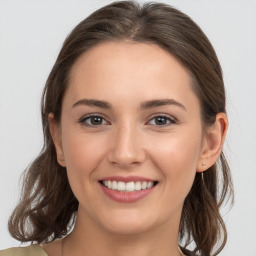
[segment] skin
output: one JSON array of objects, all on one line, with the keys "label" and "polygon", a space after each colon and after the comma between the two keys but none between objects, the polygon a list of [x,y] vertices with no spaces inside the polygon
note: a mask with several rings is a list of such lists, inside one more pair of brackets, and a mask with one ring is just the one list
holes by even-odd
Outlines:
[{"label": "skin", "polygon": [[[225,114],[219,113],[213,126],[204,129],[201,121],[199,101],[192,89],[190,78],[185,68],[171,55],[156,45],[152,44],[128,42],[107,42],[97,46],[80,56],[72,68],[70,84],[63,99],[61,122],[56,124],[53,113],[49,115],[50,130],[56,149],[59,164],[66,167],[71,188],[79,202],[77,221],[73,232],[65,239],[63,255],[77,256],[81,255],[146,256],[178,256],[178,230],[184,200],[191,188],[196,172],[202,172],[215,163],[221,151],[227,130],[227,119]],[[158,181],[157,185],[148,196],[134,203],[120,203],[112,200],[104,194],[99,184],[99,180],[107,176],[125,176],[136,175]],[[108,110],[95,106],[88,106],[84,104],[73,105],[83,99],[91,99],[105,101],[113,106]],[[170,99],[180,104],[169,104],[145,109],[140,107],[144,101]],[[60,255],[61,240],[54,243],[43,246],[48,255]],[[100,125],[90,126],[92,119],[85,119],[85,116],[93,113],[100,117]],[[158,123],[156,118],[159,114],[168,117],[162,119],[163,123]]]}]

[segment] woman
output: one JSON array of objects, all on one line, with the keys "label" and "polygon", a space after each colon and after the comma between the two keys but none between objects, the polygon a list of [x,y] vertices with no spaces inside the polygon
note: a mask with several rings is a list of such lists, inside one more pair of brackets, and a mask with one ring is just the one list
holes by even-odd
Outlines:
[{"label": "woman", "polygon": [[[0,255],[46,255],[50,256],[103,255],[159,255],[163,256],[194,255],[218,255],[225,245],[227,237],[225,226],[219,211],[222,204],[232,193],[232,184],[228,166],[222,151],[228,125],[225,107],[225,94],[221,68],[214,50],[207,38],[196,24],[184,14],[165,4],[150,3],[141,6],[132,0],[114,3],[99,9],[78,25],[67,38],[46,83],[42,99],[42,115],[45,143],[41,153],[28,169],[26,174],[21,201],[10,218],[9,227],[11,235],[19,241],[38,244],[23,248],[14,248],[2,251]],[[186,248],[193,241],[192,251]]]}]

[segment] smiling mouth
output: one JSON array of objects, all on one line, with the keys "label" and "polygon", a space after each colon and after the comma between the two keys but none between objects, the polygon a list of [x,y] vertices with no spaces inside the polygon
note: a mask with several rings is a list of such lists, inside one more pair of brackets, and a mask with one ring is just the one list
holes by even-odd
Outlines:
[{"label": "smiling mouth", "polygon": [[112,190],[116,190],[120,192],[132,192],[150,189],[151,188],[157,185],[159,183],[156,181],[134,181],[136,182],[131,181],[127,182],[111,180],[101,180],[100,183],[107,188]]}]

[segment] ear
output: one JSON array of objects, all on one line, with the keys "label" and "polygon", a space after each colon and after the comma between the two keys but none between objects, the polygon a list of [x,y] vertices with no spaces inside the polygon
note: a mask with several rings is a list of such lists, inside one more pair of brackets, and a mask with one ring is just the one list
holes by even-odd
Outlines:
[{"label": "ear", "polygon": [[202,145],[202,149],[201,154],[198,161],[197,168],[197,172],[202,172],[206,170],[216,163],[221,153],[225,139],[227,131],[228,126],[228,122],[227,117],[225,113],[217,113],[215,123],[211,126],[206,128],[206,129]]},{"label": "ear", "polygon": [[57,160],[59,164],[63,167],[65,167],[65,160],[62,145],[61,128],[54,118],[54,114],[52,113],[51,112],[48,116],[48,120],[50,131],[55,148],[57,156]]}]

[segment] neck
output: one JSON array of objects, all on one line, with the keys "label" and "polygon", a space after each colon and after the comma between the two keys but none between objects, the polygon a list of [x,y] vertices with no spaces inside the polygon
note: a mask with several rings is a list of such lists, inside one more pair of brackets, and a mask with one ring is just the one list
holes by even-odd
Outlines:
[{"label": "neck", "polygon": [[84,216],[79,215],[79,211],[78,214],[76,225],[73,231],[65,240],[63,248],[63,256],[69,255],[70,256],[89,256],[100,255],[123,256],[131,256],[129,255],[138,256],[180,256],[180,252],[178,248],[178,241],[179,219],[174,220],[158,225],[150,230],[130,234],[119,234],[105,230],[94,222]]}]

